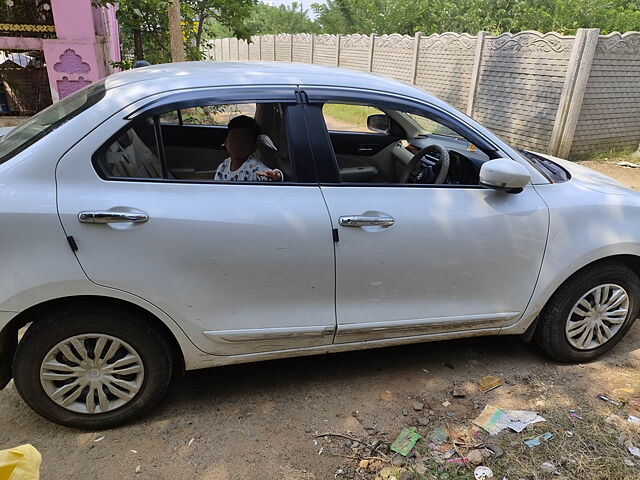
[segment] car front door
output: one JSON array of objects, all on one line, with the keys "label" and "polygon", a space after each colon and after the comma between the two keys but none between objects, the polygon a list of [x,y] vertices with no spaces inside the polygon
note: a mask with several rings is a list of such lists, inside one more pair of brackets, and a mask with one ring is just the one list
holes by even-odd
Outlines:
[{"label": "car front door", "polygon": [[[531,185],[518,194],[489,190],[477,185],[414,185],[384,183],[348,183],[331,173],[337,174],[336,161],[326,134],[322,134],[324,120],[321,115],[322,103],[358,101],[377,107],[375,96],[359,98],[359,93],[301,87],[309,97],[305,109],[311,132],[317,132],[312,140],[319,172],[324,172],[321,187],[338,239],[336,243],[336,308],[338,327],[335,343],[373,341],[393,338],[475,331],[498,332],[500,327],[513,323],[523,312],[532,294],[540,268],[547,237],[548,225],[548,209]],[[395,100],[386,98],[380,108],[393,109]],[[394,108],[406,108],[406,102]]]},{"label": "car front door", "polygon": [[[295,86],[290,87],[255,89],[251,102],[278,102],[285,114],[288,154],[298,175],[281,183],[228,183],[178,180],[165,170],[163,178],[126,178],[126,172],[132,172],[131,157],[138,155],[145,157],[144,173],[157,174],[162,168],[152,166],[162,157],[159,113],[196,105],[192,92],[176,93],[138,111],[135,119],[124,118],[126,112],[108,119],[75,145],[60,161],[57,168],[58,209],[65,232],[77,243],[77,258],[90,280],[100,285],[123,290],[144,298],[171,315],[200,349],[210,354],[227,355],[291,349],[331,344],[335,330],[334,291],[334,249],[329,217],[311,164],[307,134],[301,106],[296,103]],[[95,164],[99,151],[118,156],[122,150],[128,152],[117,179],[103,176]],[[208,93],[207,102],[231,103],[245,101],[248,97],[236,98],[233,90],[217,89]],[[100,149],[102,145],[113,145],[117,139],[117,148]],[[132,121],[141,126],[131,133]],[[126,110],[132,112],[139,108],[135,105]]]}]

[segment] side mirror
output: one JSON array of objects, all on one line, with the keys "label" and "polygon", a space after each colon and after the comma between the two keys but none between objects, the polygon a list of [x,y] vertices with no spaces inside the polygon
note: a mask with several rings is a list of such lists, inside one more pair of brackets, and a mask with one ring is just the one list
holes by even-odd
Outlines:
[{"label": "side mirror", "polygon": [[367,117],[367,128],[372,131],[379,133],[388,134],[390,130],[390,119],[387,115],[383,114],[375,114]]},{"label": "side mirror", "polygon": [[530,181],[530,173],[524,166],[511,159],[500,158],[485,162],[481,167],[479,177],[480,186],[487,188],[504,191],[508,193],[520,193],[523,189]]}]

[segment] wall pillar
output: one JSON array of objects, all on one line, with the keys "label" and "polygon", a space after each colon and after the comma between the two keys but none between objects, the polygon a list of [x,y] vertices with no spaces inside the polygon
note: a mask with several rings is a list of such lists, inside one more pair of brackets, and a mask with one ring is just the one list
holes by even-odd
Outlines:
[{"label": "wall pillar", "polygon": [[555,119],[549,147],[549,155],[565,158],[569,155],[590,73],[592,64],[599,38],[599,29],[588,29],[582,28],[577,31],[573,46]]},{"label": "wall pillar", "polygon": [[487,32],[483,31],[479,31],[477,37],[473,68],[471,78],[467,109],[466,114],[471,117],[473,114],[474,103],[477,90],[482,62],[482,55]]},{"label": "wall pillar", "polygon": [[375,39],[376,35],[375,34],[371,34],[370,39],[370,46],[368,54],[368,71],[372,73],[373,67],[373,60],[375,44]]},{"label": "wall pillar", "polygon": [[416,32],[415,35],[414,41],[413,64],[412,68],[411,81],[414,86],[416,81],[420,48],[420,43],[422,32]]},{"label": "wall pillar", "polygon": [[109,59],[111,48],[106,37],[102,37],[105,41],[96,42],[96,32],[94,20],[94,12],[90,0],[50,0],[56,29],[56,39],[43,39],[42,43],[52,97],[54,102],[89,84],[97,81],[110,73],[110,69],[106,65]]}]

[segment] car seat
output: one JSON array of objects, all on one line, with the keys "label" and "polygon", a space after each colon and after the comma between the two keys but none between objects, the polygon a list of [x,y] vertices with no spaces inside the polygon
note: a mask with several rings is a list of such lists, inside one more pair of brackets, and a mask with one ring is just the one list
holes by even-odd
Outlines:
[{"label": "car seat", "polygon": [[282,171],[286,180],[292,180],[292,170],[289,158],[288,143],[286,135],[283,110],[279,104],[258,104],[256,107],[255,119],[262,132],[258,139],[257,144],[256,155],[260,161],[270,168],[274,169],[276,168]]},{"label": "car seat", "polygon": [[163,178],[161,163],[156,154],[142,141],[133,128],[130,128],[113,142],[108,148],[104,156],[105,164],[110,175],[116,177],[145,178]]}]

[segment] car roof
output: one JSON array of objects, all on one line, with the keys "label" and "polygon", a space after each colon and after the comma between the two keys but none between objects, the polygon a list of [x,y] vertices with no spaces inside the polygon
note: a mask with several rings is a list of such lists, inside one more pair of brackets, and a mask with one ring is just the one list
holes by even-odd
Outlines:
[{"label": "car roof", "polygon": [[362,88],[420,97],[435,103],[442,103],[424,91],[410,85],[391,79],[373,74],[335,67],[283,62],[258,62],[196,61],[153,65],[125,71],[114,74],[105,79],[106,89],[136,84],[149,95],[179,88],[211,87],[237,85],[319,85],[337,87]]}]

